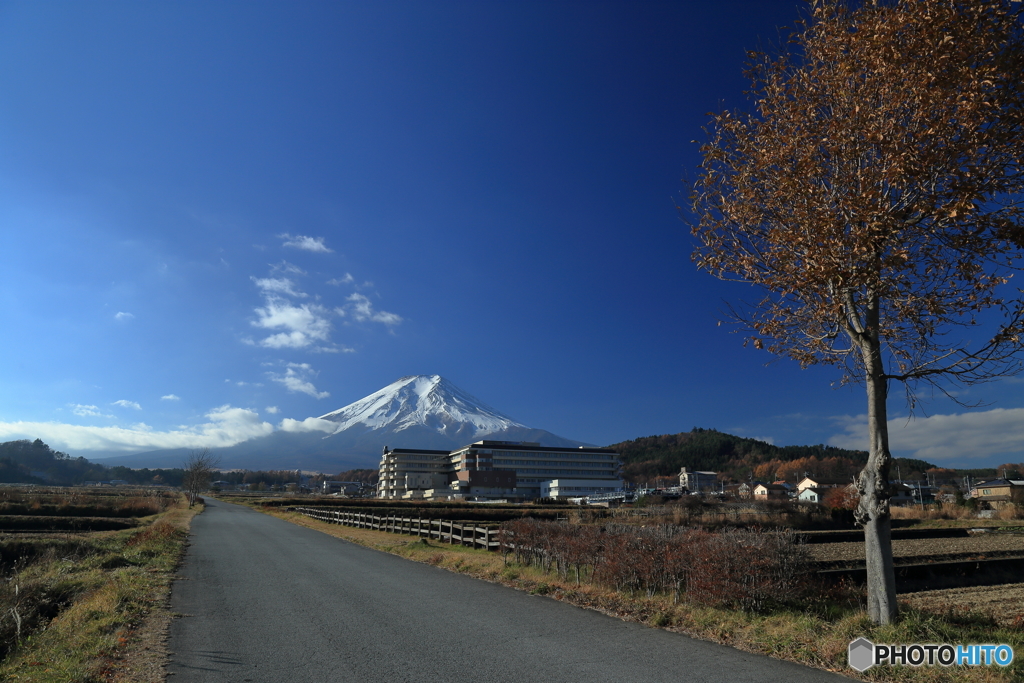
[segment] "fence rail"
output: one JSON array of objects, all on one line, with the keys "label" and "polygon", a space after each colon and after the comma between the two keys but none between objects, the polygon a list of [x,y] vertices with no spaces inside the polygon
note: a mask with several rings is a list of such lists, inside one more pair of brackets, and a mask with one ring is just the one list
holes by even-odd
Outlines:
[{"label": "fence rail", "polygon": [[499,530],[496,526],[482,527],[472,523],[463,524],[448,520],[426,519],[393,515],[384,516],[307,507],[294,507],[288,508],[309,517],[330,523],[434,539],[453,545],[459,545],[495,551],[500,550]]}]

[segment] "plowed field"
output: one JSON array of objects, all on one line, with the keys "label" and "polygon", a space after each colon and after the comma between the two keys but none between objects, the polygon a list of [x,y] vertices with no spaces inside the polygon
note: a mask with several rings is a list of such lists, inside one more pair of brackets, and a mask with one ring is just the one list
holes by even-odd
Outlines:
[{"label": "plowed field", "polygon": [[899,600],[918,608],[941,613],[963,613],[972,612],[979,613],[992,617],[999,625],[1024,627],[1024,583],[957,588],[900,594]]},{"label": "plowed field", "polygon": [[[939,559],[968,559],[983,555],[987,558],[1024,555],[1024,534],[1004,533],[989,533],[976,536],[961,538],[893,540],[893,552],[897,562],[907,562],[917,558],[934,560]],[[865,558],[863,543],[836,543],[810,544],[806,546],[815,561],[853,564],[863,562]]]}]

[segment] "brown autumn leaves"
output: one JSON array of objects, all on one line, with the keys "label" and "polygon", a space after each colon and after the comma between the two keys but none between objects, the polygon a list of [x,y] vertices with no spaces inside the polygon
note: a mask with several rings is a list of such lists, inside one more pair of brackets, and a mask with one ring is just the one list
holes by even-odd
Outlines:
[{"label": "brown autumn leaves", "polygon": [[[835,2],[818,3],[793,37],[796,48],[780,55],[752,54],[749,74],[757,113],[723,112],[713,116],[701,174],[690,201],[698,220],[691,227],[702,244],[693,256],[699,266],[720,277],[760,285],[765,298],[734,312],[752,331],[751,343],[807,365],[821,362],[847,365],[846,379],[857,379],[863,367],[856,339],[870,323],[864,316],[873,300],[879,303],[878,335],[890,359],[889,378],[929,382],[951,377],[968,382],[982,381],[1008,371],[1021,344],[1021,305],[1014,288],[1004,287],[1024,245],[1021,211],[1024,147],[1024,56],[1020,18],[1009,1],[914,0],[895,3],[869,3],[854,12]],[[966,334],[943,334],[972,326],[990,308],[1002,313],[1004,325],[997,333],[970,346]]]}]

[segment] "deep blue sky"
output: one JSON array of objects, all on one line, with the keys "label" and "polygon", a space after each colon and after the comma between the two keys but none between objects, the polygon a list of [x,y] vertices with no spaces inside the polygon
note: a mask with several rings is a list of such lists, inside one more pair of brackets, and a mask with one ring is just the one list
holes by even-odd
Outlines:
[{"label": "deep blue sky", "polygon": [[[407,374],[439,374],[522,423],[597,445],[702,426],[786,444],[862,445],[863,390],[831,387],[831,369],[806,370],[741,346],[741,337],[716,324],[722,304],[747,292],[697,272],[689,260],[693,242],[675,207],[694,171],[708,111],[745,106],[744,51],[779,41],[779,29],[798,17],[800,2],[548,2],[0,2],[0,314],[0,439],[38,437],[70,453],[226,444],[341,407]],[[971,413],[942,398],[924,406],[932,417],[907,423],[899,394],[891,403],[896,453],[964,467],[1024,460],[1024,403],[1020,381],[1002,381],[963,394],[990,404]]]}]

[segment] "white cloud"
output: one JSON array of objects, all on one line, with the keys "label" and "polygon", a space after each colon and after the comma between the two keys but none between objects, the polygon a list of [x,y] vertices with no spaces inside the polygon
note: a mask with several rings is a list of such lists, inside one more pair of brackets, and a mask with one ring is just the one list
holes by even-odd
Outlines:
[{"label": "white cloud", "polygon": [[337,286],[342,284],[346,284],[354,282],[354,277],[349,273],[345,273],[344,277],[338,278],[334,278],[326,282],[326,284]]},{"label": "white cloud", "polygon": [[[936,415],[908,420],[903,418],[889,420],[888,426],[891,451],[910,451],[913,457],[934,462],[956,459],[961,460],[978,459],[1001,454],[1014,454],[1018,456],[1024,451],[1024,407],[947,415]],[[844,432],[831,437],[828,444],[845,448],[867,449],[867,417],[862,415],[837,418],[844,426]]]},{"label": "white cloud", "polygon": [[251,277],[252,281],[254,282],[264,295],[271,296],[277,294],[281,294],[298,298],[304,298],[308,295],[297,289],[295,283],[288,278],[261,278]]},{"label": "white cloud", "polygon": [[382,323],[389,326],[397,325],[402,322],[402,318],[396,314],[383,311],[375,311],[371,303],[367,297],[361,294],[355,293],[346,298],[350,302],[349,307],[355,320],[362,321],[368,320]]},{"label": "white cloud", "polygon": [[316,372],[307,363],[289,363],[284,374],[267,373],[272,380],[285,386],[290,393],[304,393],[318,399],[326,398],[330,396],[329,392],[323,391],[318,391],[308,378],[316,376]]},{"label": "white cloud", "polygon": [[114,402],[110,405],[115,405],[126,408],[131,408],[135,410],[141,410],[141,406],[139,403],[122,399]]},{"label": "white cloud", "polygon": [[[177,448],[225,447],[272,433],[274,429],[270,423],[262,422],[255,411],[223,405],[206,414],[209,422],[168,431],[156,431],[143,423],[125,427],[102,427],[84,426],[53,422],[0,422],[0,441],[20,438],[40,438],[55,448],[67,451],[90,450],[107,450],[131,452],[146,450]],[[95,409],[94,405],[84,407]]]},{"label": "white cloud", "polygon": [[287,233],[278,234],[279,238],[285,240],[282,246],[296,248],[312,252],[327,253],[334,252],[324,244],[324,238],[299,235],[293,236]]},{"label": "white cloud", "polygon": [[302,421],[286,418],[281,423],[279,427],[282,431],[291,432],[312,432],[316,431],[330,433],[334,432],[337,428],[338,424],[324,419],[313,417],[309,417]]},{"label": "white cloud", "polygon": [[162,396],[160,400],[171,401],[179,401],[180,399],[181,398],[173,394],[169,394],[167,395]]},{"label": "white cloud", "polygon": [[319,304],[304,304],[297,306],[285,300],[271,296],[267,296],[266,306],[254,309],[259,318],[251,324],[257,327],[274,330],[279,329],[285,330],[259,341],[259,345],[269,348],[303,348],[313,345],[316,341],[327,342],[331,328],[331,324],[328,318],[330,311]]},{"label": "white cloud", "polygon": [[276,406],[267,406],[265,409],[266,412],[272,414],[278,414],[280,411],[278,407]]},{"label": "white cloud", "polygon": [[117,312],[114,317],[119,321],[131,319],[135,317],[132,313],[128,312]]},{"label": "white cloud", "polygon": [[114,417],[112,416],[101,413],[98,407],[94,405],[74,404],[67,404],[72,409],[72,413],[78,416],[83,417],[95,416],[98,417]]}]

